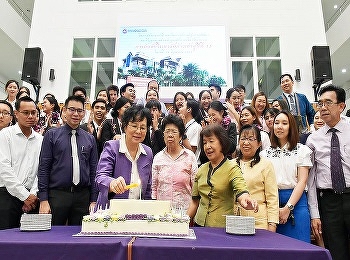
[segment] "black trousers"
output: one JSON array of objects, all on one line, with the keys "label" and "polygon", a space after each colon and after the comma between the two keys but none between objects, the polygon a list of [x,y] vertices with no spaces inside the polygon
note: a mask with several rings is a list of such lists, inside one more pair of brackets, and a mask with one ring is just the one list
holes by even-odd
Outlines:
[{"label": "black trousers", "polygon": [[81,225],[83,216],[89,214],[90,196],[90,191],[88,187],[72,191],[68,189],[53,189],[49,191],[49,198],[48,200],[51,208],[52,218],[52,225]]},{"label": "black trousers", "polygon": [[339,260],[350,259],[349,237],[350,233],[350,193],[336,194],[331,190],[319,190],[318,194],[320,215],[322,223],[323,236],[326,248],[330,250],[333,260]]},{"label": "black trousers", "polygon": [[[21,216],[23,213],[22,207],[24,203],[24,202],[13,196],[3,187],[0,187],[0,229],[18,228],[20,225],[20,220]],[[38,211],[38,207],[36,207],[36,209],[28,213],[37,213]]]}]

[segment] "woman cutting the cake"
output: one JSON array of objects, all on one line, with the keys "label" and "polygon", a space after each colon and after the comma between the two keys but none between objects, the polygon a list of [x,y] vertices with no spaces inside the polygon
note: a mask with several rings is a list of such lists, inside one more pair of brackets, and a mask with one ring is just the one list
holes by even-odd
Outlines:
[{"label": "woman cutting the cake", "polygon": [[97,167],[96,180],[95,180],[99,193],[97,201],[97,208],[105,208],[108,204],[110,199],[116,199],[120,198],[127,199],[151,199],[151,171],[153,155],[151,148],[141,143],[145,138],[147,130],[151,124],[151,115],[148,109],[138,105],[129,108],[125,111],[122,120],[122,127],[123,133],[120,140],[113,140],[106,142]]},{"label": "woman cutting the cake", "polygon": [[229,160],[225,157],[229,148],[229,139],[226,131],[221,125],[213,124],[206,127],[201,131],[200,138],[200,145],[205,153],[209,161],[200,167],[194,181],[192,193],[192,200],[188,212],[189,217],[194,220],[195,224],[199,226],[220,227],[225,227],[225,215],[234,215],[233,207],[236,200],[244,209],[258,211],[258,206],[257,201],[251,198],[248,192],[248,189],[239,167],[235,161]]}]

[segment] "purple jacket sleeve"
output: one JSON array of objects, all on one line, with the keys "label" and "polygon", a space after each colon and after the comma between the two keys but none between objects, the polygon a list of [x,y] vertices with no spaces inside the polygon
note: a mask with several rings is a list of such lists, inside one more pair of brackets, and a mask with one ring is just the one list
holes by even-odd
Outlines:
[{"label": "purple jacket sleeve", "polygon": [[[106,143],[97,166],[96,182],[97,188],[99,192],[96,207],[106,208],[104,207],[109,204],[108,198],[128,198],[129,194],[129,190],[121,194],[108,193],[110,182],[117,177],[121,176],[125,179],[126,183],[130,183],[131,163],[124,154],[119,152],[119,141],[108,141]],[[151,149],[147,146],[143,145],[147,155],[141,154],[137,162],[138,170],[141,179],[143,199],[151,199],[151,169],[153,157]]]}]

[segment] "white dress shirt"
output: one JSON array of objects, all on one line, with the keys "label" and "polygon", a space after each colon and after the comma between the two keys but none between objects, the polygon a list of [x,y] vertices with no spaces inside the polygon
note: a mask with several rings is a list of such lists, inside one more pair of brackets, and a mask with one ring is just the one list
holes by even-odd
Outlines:
[{"label": "white dress shirt", "polygon": [[[308,193],[308,201],[311,217],[312,219],[321,217],[319,215],[317,200],[317,188],[324,189],[332,189],[332,184],[330,166],[331,140],[332,132],[328,133],[330,126],[326,125],[311,134],[310,134],[305,144],[310,147],[313,152],[312,158],[314,162],[314,166],[310,170],[308,181],[309,192]],[[350,187],[350,134],[349,136],[350,128],[350,124],[344,119],[342,119],[333,127],[338,130],[336,133],[339,139],[341,156],[343,169],[346,185],[346,187]]]},{"label": "white dress shirt", "polygon": [[[129,199],[141,199],[141,192],[142,186],[137,166],[137,161],[141,153],[146,154],[146,153],[144,149],[140,143],[139,147],[134,160],[133,158],[132,158],[127,148],[125,138],[125,134],[121,135],[119,152],[124,153],[128,160],[132,163],[131,174],[130,183],[137,183],[141,184],[139,186],[135,188],[131,188],[129,192]],[[127,185],[129,184],[128,182]]]},{"label": "white dress shirt", "polygon": [[38,190],[38,183],[37,174],[42,141],[43,137],[39,134],[32,130],[31,135],[27,138],[22,132],[17,123],[13,126],[7,127],[0,131],[0,187],[6,187],[7,191],[13,196],[23,201],[31,194],[36,194]]},{"label": "white dress shirt", "polygon": [[186,128],[185,133],[188,139],[191,146],[195,146],[197,147],[195,153],[195,154],[197,161],[198,166],[200,163],[199,157],[201,149],[200,144],[200,133],[202,129],[201,125],[196,122],[195,119],[191,119],[190,121],[186,123],[185,130]]},{"label": "white dress shirt", "polygon": [[279,189],[294,189],[298,182],[298,167],[312,167],[311,156],[311,152],[310,148],[302,144],[298,143],[296,147],[291,151],[288,150],[289,144],[288,142],[286,145],[281,148],[277,147],[277,148],[270,147],[264,150],[260,154],[261,156],[266,158],[271,161],[274,167],[276,176],[277,184]]}]

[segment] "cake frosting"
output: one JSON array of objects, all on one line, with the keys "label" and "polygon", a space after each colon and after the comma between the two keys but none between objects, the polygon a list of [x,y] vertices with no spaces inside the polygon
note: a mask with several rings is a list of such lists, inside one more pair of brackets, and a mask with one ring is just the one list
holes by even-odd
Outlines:
[{"label": "cake frosting", "polygon": [[116,199],[112,199],[110,202],[110,208],[103,210],[98,210],[94,213],[83,217],[81,233],[89,235],[98,234],[112,235],[115,234],[128,235],[177,236],[188,236],[189,232],[189,218],[181,209],[171,209],[170,201],[148,200]]}]

